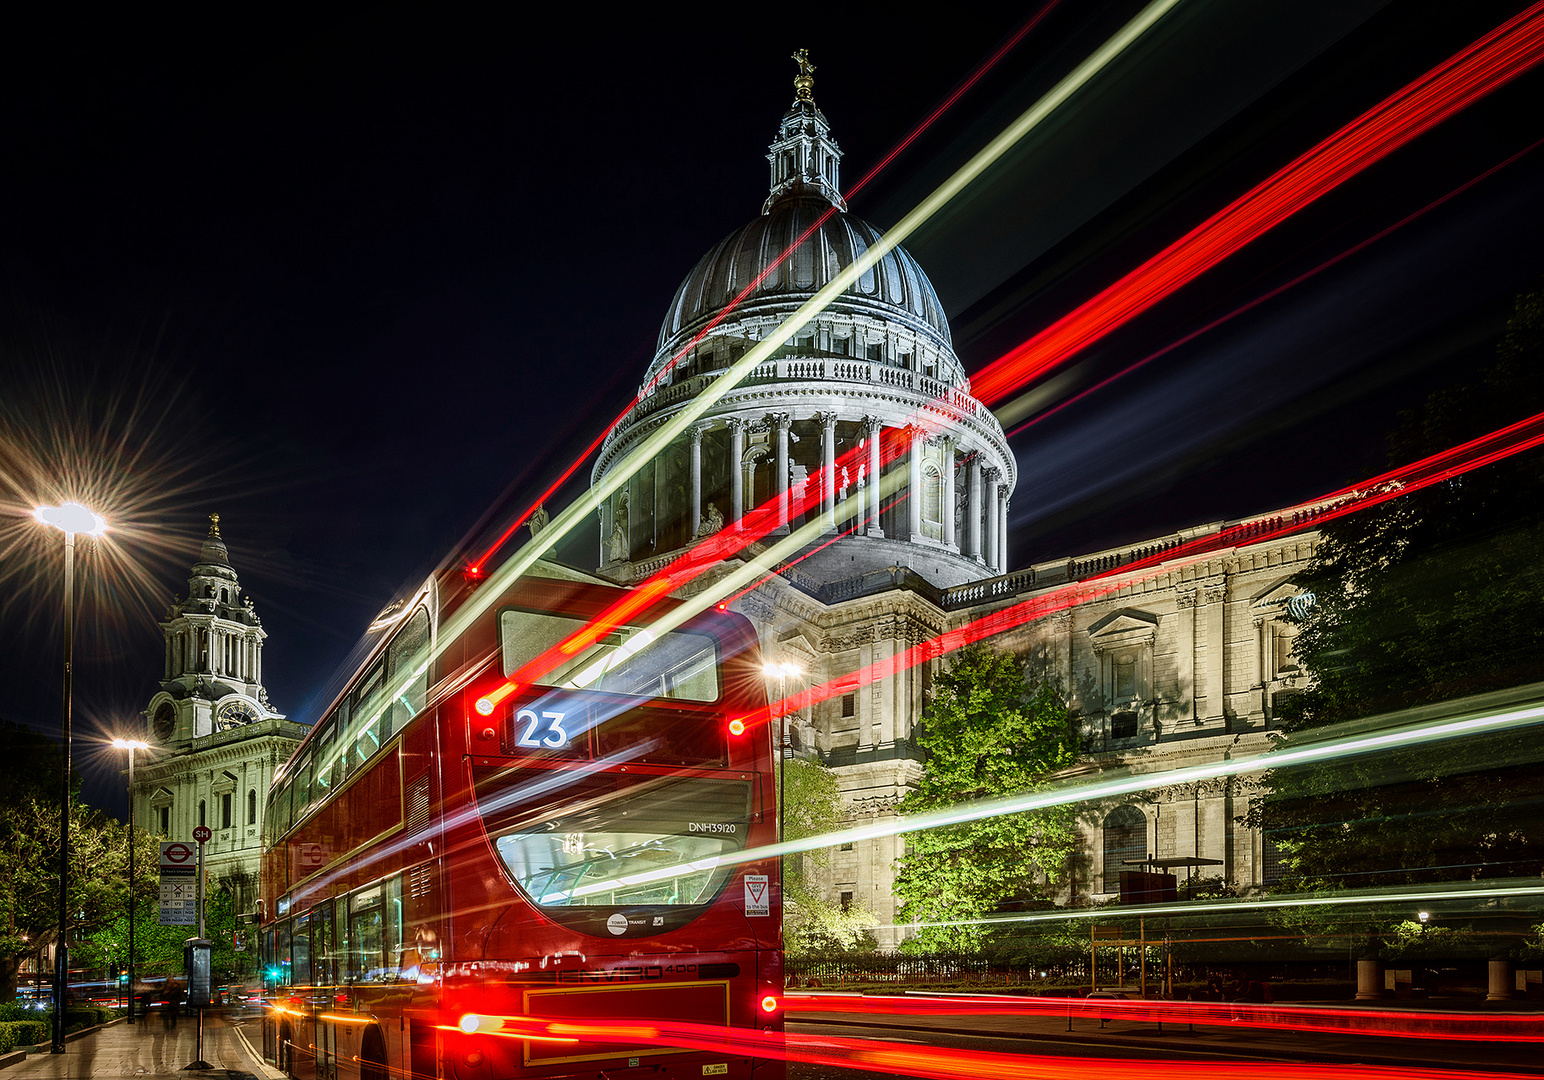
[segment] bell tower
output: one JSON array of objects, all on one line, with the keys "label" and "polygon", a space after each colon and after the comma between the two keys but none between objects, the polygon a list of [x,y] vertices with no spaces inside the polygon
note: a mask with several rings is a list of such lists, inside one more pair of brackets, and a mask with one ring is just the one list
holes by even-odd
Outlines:
[{"label": "bell tower", "polygon": [[186,746],[195,739],[266,720],[284,718],[269,702],[262,680],[262,649],[266,634],[249,598],[242,598],[239,581],[219,529],[219,514],[210,514],[210,528],[191,572],[186,600],[175,596],[160,626],[166,643],[161,688],[146,711],[151,739],[161,747]]}]

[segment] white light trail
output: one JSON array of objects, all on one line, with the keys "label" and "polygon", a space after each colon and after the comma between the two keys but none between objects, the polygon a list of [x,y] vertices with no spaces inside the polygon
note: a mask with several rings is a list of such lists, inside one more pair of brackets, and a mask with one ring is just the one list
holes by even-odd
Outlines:
[{"label": "white light trail", "polygon": [[661,453],[724,396],[875,265],[1054,112],[1178,4],[1180,0],[1155,0],[1020,116],[831,281],[735,363],[731,365],[592,486],[589,496],[571,503],[490,577],[480,596],[470,599],[440,630],[436,653],[462,636],[498,597],[573,529],[589,521],[594,508],[621,488],[632,476]]}]

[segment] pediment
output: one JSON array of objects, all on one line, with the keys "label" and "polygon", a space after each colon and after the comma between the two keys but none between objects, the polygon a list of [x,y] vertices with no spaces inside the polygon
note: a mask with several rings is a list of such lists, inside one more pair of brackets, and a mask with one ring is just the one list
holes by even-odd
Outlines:
[{"label": "pediment", "polygon": [[1302,591],[1293,582],[1292,576],[1285,576],[1268,585],[1253,596],[1250,604],[1251,610],[1260,611],[1282,609],[1289,599]]},{"label": "pediment", "polygon": [[1155,634],[1158,621],[1157,614],[1134,608],[1121,608],[1107,614],[1091,625],[1086,632],[1095,644],[1125,642],[1143,638],[1150,638]]}]

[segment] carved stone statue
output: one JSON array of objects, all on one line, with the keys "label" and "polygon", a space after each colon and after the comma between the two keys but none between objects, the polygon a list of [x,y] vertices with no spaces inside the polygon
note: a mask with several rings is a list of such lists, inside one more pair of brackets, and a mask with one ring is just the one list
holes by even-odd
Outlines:
[{"label": "carved stone statue", "polygon": [[724,519],[715,504],[709,503],[706,514],[699,527],[697,535],[701,537],[713,534],[721,530],[724,526]]},{"label": "carved stone statue", "polygon": [[613,525],[610,538],[609,551],[609,561],[613,563],[624,561],[629,557],[627,541],[628,497],[625,492],[619,499],[613,517]]},{"label": "carved stone statue", "polygon": [[543,504],[538,504],[527,523],[533,538],[540,534],[549,522],[550,518]]}]

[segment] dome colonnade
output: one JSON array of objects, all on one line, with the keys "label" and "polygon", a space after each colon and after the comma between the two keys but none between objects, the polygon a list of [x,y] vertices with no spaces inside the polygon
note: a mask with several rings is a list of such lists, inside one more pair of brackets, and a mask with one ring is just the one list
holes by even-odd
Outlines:
[{"label": "dome colonnade", "polygon": [[[821,533],[845,533],[826,570],[846,574],[888,565],[916,566],[942,587],[1007,571],[1006,512],[1016,478],[1016,465],[995,416],[971,396],[937,294],[913,256],[897,246],[711,408],[696,426],[601,504],[600,564],[621,581],[638,576],[655,560],[743,517],[754,506],[774,505],[781,535],[819,519]],[[847,212],[838,188],[840,152],[812,95],[809,64],[803,62],[795,100],[769,150],[770,192],[761,215],[714,246],[677,289],[635,406],[610,433],[592,474],[597,481],[754,345],[775,334],[785,319],[882,238],[876,228]]]}]

